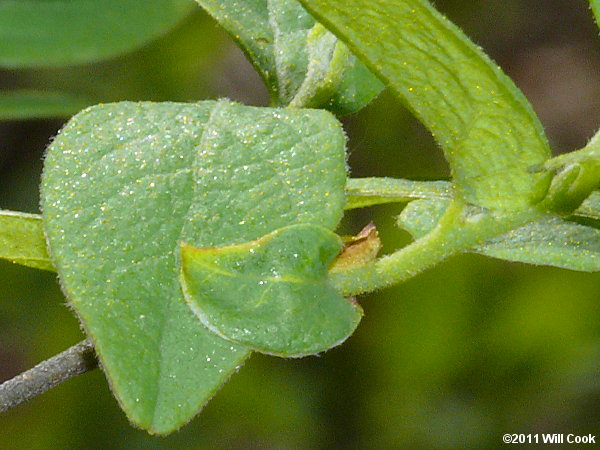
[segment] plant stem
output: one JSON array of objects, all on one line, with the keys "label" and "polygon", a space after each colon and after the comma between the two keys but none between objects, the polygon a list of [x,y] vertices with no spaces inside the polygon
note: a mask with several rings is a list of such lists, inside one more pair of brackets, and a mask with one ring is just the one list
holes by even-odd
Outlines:
[{"label": "plant stem", "polygon": [[406,202],[417,199],[439,199],[452,198],[452,188],[451,183],[444,181],[416,181],[383,177],[369,177],[367,178],[348,178],[346,186],[346,191],[347,203],[345,209],[349,209],[360,208],[379,204],[399,202]]},{"label": "plant stem", "polygon": [[[452,255],[476,246],[493,237],[523,225],[537,218],[542,213],[534,208],[521,211],[511,211],[499,212],[480,210],[473,211],[474,207],[468,207],[458,200],[453,200],[436,227],[428,234],[400,250],[369,264],[331,271],[329,277],[336,289],[345,296],[352,296],[386,287],[406,280],[431,267]],[[45,392],[72,377],[97,368],[98,364],[93,346],[89,340],[85,340],[0,385],[0,413]],[[437,194],[437,186],[430,194]]]},{"label": "plant stem", "polygon": [[98,364],[91,341],[85,340],[56,355],[0,385],[0,412],[3,412],[40,394],[75,376],[97,368]]},{"label": "plant stem", "polygon": [[533,220],[541,214],[536,210],[514,211],[506,213],[483,212],[479,214],[469,213],[466,207],[458,201],[453,201],[448,208],[436,227],[431,232],[391,255],[385,256],[370,264],[336,271],[332,270],[329,275],[331,282],[340,293],[347,297],[370,292],[402,282],[446,259],[450,256],[467,250],[480,244],[489,239]]}]

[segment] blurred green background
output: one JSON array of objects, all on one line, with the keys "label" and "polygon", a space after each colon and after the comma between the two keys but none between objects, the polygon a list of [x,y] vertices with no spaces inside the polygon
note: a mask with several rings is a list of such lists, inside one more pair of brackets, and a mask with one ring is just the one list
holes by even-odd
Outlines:
[{"label": "blurred green background", "polygon": [[[600,441],[600,276],[547,268],[512,264],[469,254],[454,258],[400,286],[359,298],[366,314],[357,332],[342,346],[321,356],[289,361],[255,354],[191,423],[167,438],[152,437],[129,426],[99,370],[72,380],[0,417],[0,449],[26,449],[383,448],[493,448],[501,445],[502,433],[597,433]],[[581,148],[600,125],[600,40],[586,0],[436,0],[435,4],[505,69],[532,102],[557,153]],[[48,88],[77,93],[100,102],[123,100],[191,101],[225,96],[249,104],[266,105],[267,95],[256,74],[226,34],[199,9],[169,33],[133,53],[99,63],[49,70],[0,70],[0,88]],[[55,275],[0,262],[0,381],[9,378],[84,338],[58,287]],[[387,91],[366,109],[343,120],[349,137],[350,164],[353,176],[388,176],[421,179],[447,178],[447,167],[429,134]],[[0,122],[0,208],[38,213],[38,186],[44,149],[63,124],[60,120]],[[371,219],[378,227],[387,253],[407,243],[408,236],[393,225],[401,205],[352,211],[343,222],[341,232],[356,233]]]}]

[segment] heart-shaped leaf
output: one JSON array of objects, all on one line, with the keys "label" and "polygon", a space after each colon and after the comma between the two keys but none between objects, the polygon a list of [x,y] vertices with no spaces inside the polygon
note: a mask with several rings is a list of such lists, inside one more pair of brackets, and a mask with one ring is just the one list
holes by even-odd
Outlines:
[{"label": "heart-shaped leaf", "polygon": [[101,0],[54,1],[42,0],[0,0],[0,66],[14,68],[21,67],[56,66],[95,61],[128,51],[141,45],[172,27],[190,11],[193,4],[190,0]]},{"label": "heart-shaped leaf", "polygon": [[270,92],[273,104],[305,107],[326,108],[338,114],[348,114],[358,110],[370,102],[381,90],[383,85],[337,38],[323,28],[294,0],[253,0],[242,2],[235,0],[197,0],[231,35],[240,45],[265,82]]},{"label": "heart-shaped leaf", "polygon": [[74,117],[51,144],[46,158],[42,184],[43,219],[50,249],[64,291],[93,342],[116,397],[132,422],[154,433],[169,433],[190,419],[249,354],[249,348],[226,341],[204,327],[184,301],[178,278],[179,241],[203,248],[246,242],[293,223],[309,223],[333,229],[341,218],[344,202],[345,167],[344,136],[339,122],[327,111],[254,108],[223,101],[192,104],[119,103],[92,107]]},{"label": "heart-shaped leaf", "polygon": [[237,245],[214,248],[198,248],[182,245],[182,265],[181,280],[185,297],[194,312],[207,327],[226,339],[261,352],[280,356],[295,357],[318,353],[340,344],[354,331],[361,318],[361,308],[354,302],[344,299],[327,280],[328,268],[341,249],[342,243],[339,237],[323,227],[301,224],[282,228],[256,240]]}]

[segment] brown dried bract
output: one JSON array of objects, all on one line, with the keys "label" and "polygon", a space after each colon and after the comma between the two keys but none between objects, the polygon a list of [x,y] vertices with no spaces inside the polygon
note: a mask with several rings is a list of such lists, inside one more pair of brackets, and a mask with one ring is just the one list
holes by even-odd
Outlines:
[{"label": "brown dried bract", "polygon": [[371,223],[364,227],[358,235],[344,238],[345,244],[343,249],[336,259],[333,264],[332,270],[342,270],[351,267],[363,266],[375,260],[379,251],[382,247],[375,224]]}]

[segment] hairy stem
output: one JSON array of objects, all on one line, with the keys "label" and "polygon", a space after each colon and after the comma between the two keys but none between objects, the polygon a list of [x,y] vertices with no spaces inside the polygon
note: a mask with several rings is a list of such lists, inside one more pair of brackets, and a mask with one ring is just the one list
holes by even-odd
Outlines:
[{"label": "hairy stem", "polygon": [[[437,225],[431,232],[398,251],[367,265],[352,267],[330,271],[330,280],[340,293],[346,297],[374,291],[406,280],[444,260],[450,256],[481,244],[486,240],[534,220],[542,213],[534,208],[521,211],[490,211],[467,206],[457,200],[453,200]],[[41,394],[72,377],[97,368],[98,364],[91,342],[86,340],[43,362],[31,369],[0,385],[0,413],[29,399]],[[383,181],[360,180],[352,187],[358,192],[369,192],[366,185],[371,184],[371,188],[378,184],[376,195],[380,195],[384,187],[398,188],[397,181]],[[445,185],[431,185],[424,189],[427,195],[446,197]],[[408,185],[407,193],[422,195],[420,188],[412,190]]]},{"label": "hairy stem", "polygon": [[540,215],[539,211],[532,209],[507,213],[482,212],[474,215],[460,201],[453,201],[436,227],[428,234],[390,255],[383,257],[372,263],[362,266],[346,268],[341,270],[332,270],[329,275],[331,282],[341,294],[347,297],[369,292],[400,283],[441,262],[452,255],[465,251],[480,244],[489,239],[533,220]]},{"label": "hairy stem", "polygon": [[47,391],[61,383],[75,376],[97,368],[98,364],[91,341],[85,340],[46,360],[27,371],[5,382],[0,385],[0,412],[3,412],[28,400]]},{"label": "hairy stem", "polygon": [[417,199],[427,198],[432,199],[452,198],[452,188],[451,183],[444,181],[416,181],[400,179],[373,177],[366,178],[348,178],[346,186],[346,191],[347,203],[345,209],[353,209],[387,203],[406,202]]}]

